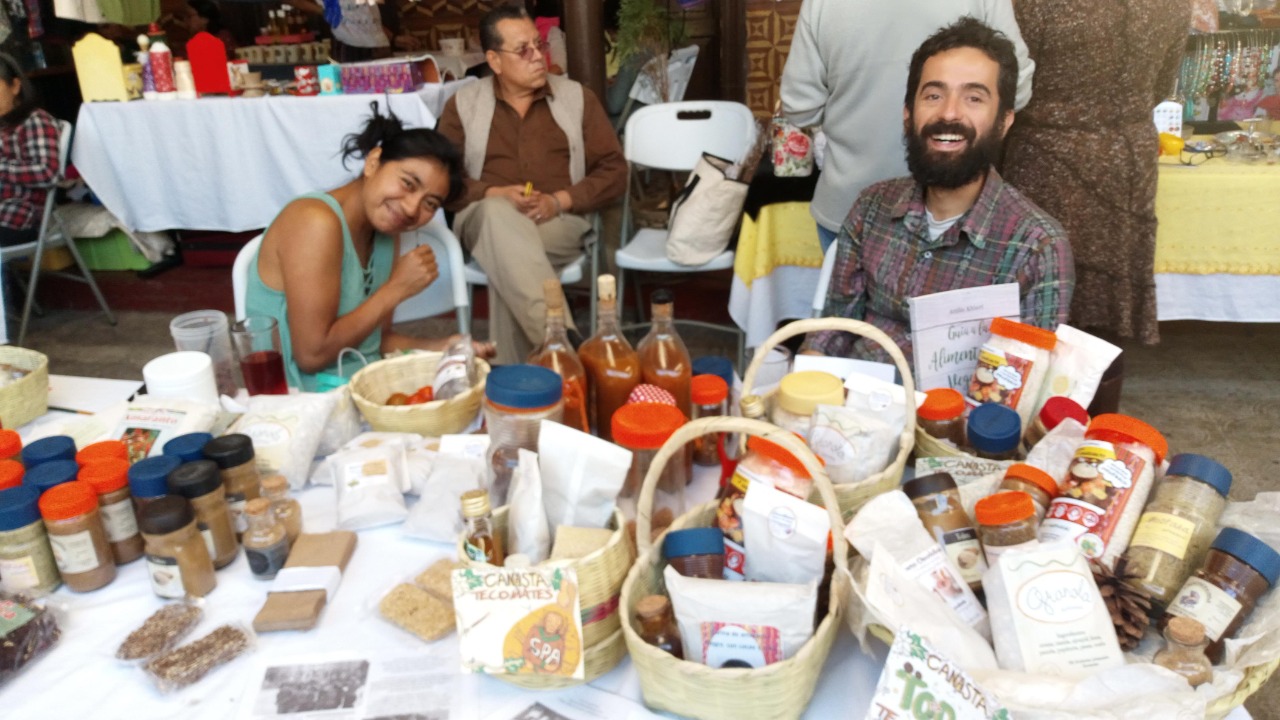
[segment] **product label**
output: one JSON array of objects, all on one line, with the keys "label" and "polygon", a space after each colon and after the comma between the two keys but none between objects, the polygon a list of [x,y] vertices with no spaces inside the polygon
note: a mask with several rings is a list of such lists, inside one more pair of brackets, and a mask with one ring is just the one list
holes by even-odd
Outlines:
[{"label": "product label", "polygon": [[1031,373],[1033,360],[997,348],[987,343],[980,350],[977,366],[969,384],[968,398],[972,406],[989,402],[1001,404],[1012,409],[1016,408],[1027,378]]},{"label": "product label", "polygon": [[288,555],[288,547],[287,540],[283,540],[267,547],[245,548],[246,557],[249,563],[252,574],[260,576],[273,576],[283,567]]},{"label": "product label", "polygon": [[466,380],[468,367],[465,357],[455,355],[445,358],[438,368],[433,383],[433,391],[437,393],[448,384],[453,381],[461,379]]},{"label": "product label", "polygon": [[118,502],[100,507],[105,530],[109,541],[114,543],[136,536],[139,532],[131,500],[127,498]]},{"label": "product label", "polygon": [[759,668],[782,660],[781,634],[776,627],[759,625],[743,625],[718,622],[705,622],[700,625],[704,663],[711,668]]},{"label": "product label", "polygon": [[959,570],[963,579],[969,584],[980,583],[983,574],[987,567],[982,548],[974,528],[963,528],[962,529],[943,533],[941,540],[944,550],[951,561]]},{"label": "product label", "polygon": [[726,535],[725,542],[725,554],[724,567],[722,576],[726,580],[740,581],[745,580],[745,549],[742,545],[731,540]]},{"label": "product label", "polygon": [[207,524],[198,521],[197,527],[205,542],[209,555],[211,559],[216,559],[218,556],[215,550],[215,543],[213,534]]},{"label": "product label", "polygon": [[972,626],[980,625],[987,615],[967,583],[947,557],[941,546],[934,545],[902,565],[902,570],[919,584],[939,597],[966,623]]},{"label": "product label", "polygon": [[57,566],[63,574],[70,574],[86,572],[97,568],[100,564],[91,534],[88,530],[68,535],[50,535],[49,539]]},{"label": "product label", "polygon": [[464,550],[468,558],[474,562],[491,563],[492,559],[491,554],[487,552],[480,546],[473,543],[468,539],[464,544]]},{"label": "product label", "polygon": [[1018,544],[1003,546],[984,545],[985,558],[989,567],[996,567],[1001,555],[1010,550],[1016,548],[1025,548],[1040,544],[1038,540],[1032,540]]},{"label": "product label", "polygon": [[970,720],[1008,720],[1011,716],[1008,710],[1000,706],[995,696],[985,690],[957,664],[938,652],[925,636],[914,633],[905,625],[897,630],[865,718],[873,720],[952,720],[959,718]]},{"label": "product label", "polygon": [[0,589],[12,593],[37,587],[39,583],[39,577],[34,559],[29,555],[11,559],[0,559]]},{"label": "product label", "polygon": [[261,476],[279,474],[289,457],[292,430],[300,419],[293,415],[275,416],[261,415],[257,422],[238,428],[239,432],[248,436],[252,440],[255,456],[255,465]]},{"label": "product label", "polygon": [[159,596],[165,598],[182,598],[186,594],[182,579],[181,571],[177,558],[147,554],[145,560],[152,589]]},{"label": "product label", "polygon": [[126,444],[129,463],[135,463],[149,456],[153,448],[159,449],[169,440],[177,436],[176,432],[186,417],[187,412],[160,408],[130,407],[114,435]]},{"label": "product label", "polygon": [[36,616],[36,615],[24,606],[11,600],[0,600],[0,638],[4,638],[12,632],[20,628]]},{"label": "product label", "polygon": [[1068,553],[1034,552],[1007,559],[998,568],[1005,582],[1005,592],[1011,609],[1018,642],[1028,673],[1058,674],[1073,670],[1094,670],[1124,664],[1108,615],[1086,563],[1073,549]]},{"label": "product label", "polygon": [[[841,429],[828,424],[815,424],[809,435],[810,446],[814,453],[825,460],[827,465],[843,466],[853,462],[857,459],[856,450]],[[862,428],[851,429],[851,433],[862,433]]]},{"label": "product label", "polygon": [[352,490],[373,482],[391,484],[389,466],[385,458],[376,460],[364,461],[347,463],[341,467],[341,480],[347,489]]},{"label": "product label", "polygon": [[1195,531],[1195,522],[1168,513],[1148,512],[1143,514],[1131,540],[1130,547],[1141,547],[1153,549],[1173,556],[1179,560],[1184,560]]},{"label": "product label", "polygon": [[1212,643],[1221,639],[1229,626],[1242,609],[1242,604],[1218,587],[1200,578],[1194,576],[1189,578],[1167,608],[1168,614],[1186,617],[1199,621],[1205,627],[1205,635]]},{"label": "product label", "polygon": [[1061,484],[1063,493],[1051,503],[1038,534],[1041,541],[1073,540],[1087,559],[1097,559],[1103,555],[1131,495],[1134,482],[1141,476],[1146,464],[1141,457],[1104,441],[1086,440],[1077,449],[1070,465],[1068,474]]},{"label": "product label", "polygon": [[248,523],[245,514],[246,497],[244,493],[226,493],[226,499],[229,513],[234,530],[238,534],[243,534],[248,528]]},{"label": "product label", "polygon": [[798,526],[798,522],[795,513],[788,507],[775,507],[768,515],[768,525],[770,532],[775,538],[784,539],[788,538],[795,534]]}]

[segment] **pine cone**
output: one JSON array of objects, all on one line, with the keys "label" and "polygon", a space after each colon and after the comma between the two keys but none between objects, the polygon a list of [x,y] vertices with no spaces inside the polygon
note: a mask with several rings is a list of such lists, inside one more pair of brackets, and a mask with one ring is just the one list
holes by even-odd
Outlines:
[{"label": "pine cone", "polygon": [[1114,571],[1094,562],[1091,567],[1097,586],[1110,614],[1121,649],[1127,651],[1133,650],[1140,643],[1151,620],[1152,603],[1150,594],[1127,581],[1138,579],[1119,571]]}]

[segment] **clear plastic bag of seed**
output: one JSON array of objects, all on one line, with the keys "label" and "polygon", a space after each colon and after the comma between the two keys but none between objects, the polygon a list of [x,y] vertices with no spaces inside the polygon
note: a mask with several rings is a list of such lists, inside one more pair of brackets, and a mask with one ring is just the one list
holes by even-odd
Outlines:
[{"label": "clear plastic bag of seed", "polygon": [[200,622],[203,616],[203,601],[193,600],[182,601],[164,604],[124,638],[115,654],[117,659],[130,664],[139,663],[175,648]]},{"label": "clear plastic bag of seed", "polygon": [[217,669],[256,648],[256,636],[248,625],[240,623],[227,623],[219,626],[200,638],[151,658],[142,667],[160,693],[171,693],[193,685]]},{"label": "clear plastic bag of seed", "polygon": [[0,592],[0,688],[27,666],[41,657],[56,643],[60,636],[59,623],[54,613],[42,602],[36,602],[23,595]]}]

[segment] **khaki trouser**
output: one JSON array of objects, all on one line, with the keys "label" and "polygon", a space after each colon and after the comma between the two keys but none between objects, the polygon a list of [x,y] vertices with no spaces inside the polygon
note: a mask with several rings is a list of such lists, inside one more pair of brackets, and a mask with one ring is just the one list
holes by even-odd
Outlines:
[{"label": "khaki trouser", "polygon": [[[494,197],[471,204],[455,217],[454,231],[488,276],[490,339],[497,344],[496,364],[524,363],[531,351],[543,341],[546,305],[543,294],[543,282],[549,278],[555,279],[563,267],[581,255],[584,237],[592,227],[584,217],[567,214],[537,225],[525,216],[506,198]],[[576,329],[570,313],[566,313],[566,326]]]}]

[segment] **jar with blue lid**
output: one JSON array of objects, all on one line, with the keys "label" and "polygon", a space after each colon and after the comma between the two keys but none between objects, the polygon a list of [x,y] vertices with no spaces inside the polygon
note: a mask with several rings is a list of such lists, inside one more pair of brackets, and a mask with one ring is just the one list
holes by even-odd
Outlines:
[{"label": "jar with blue lid", "polygon": [[0,491],[0,590],[9,593],[21,593],[31,596],[41,596],[53,591],[62,583],[38,504],[41,491],[29,486],[20,486]]},{"label": "jar with blue lid", "polygon": [[29,469],[41,464],[58,460],[67,460],[74,461],[76,453],[75,441],[70,436],[50,436],[32,442],[23,447],[21,453],[22,463]]},{"label": "jar with blue lid", "polygon": [[540,422],[544,419],[563,423],[563,384],[559,375],[552,370],[539,366],[521,364],[493,368],[486,381],[483,411],[490,440],[488,455],[491,500],[496,505],[504,505],[512,474],[517,466],[519,448],[537,452]]},{"label": "jar with blue lid", "polygon": [[204,448],[213,438],[212,434],[205,432],[194,432],[178,436],[165,443],[162,451],[164,456],[176,456],[183,462],[191,462],[204,459]]},{"label": "jar with blue lid", "polygon": [[969,446],[978,457],[994,460],[1012,460],[1016,459],[1022,432],[1021,420],[1017,412],[1005,406],[994,403],[985,403],[971,410],[967,422],[966,431]]},{"label": "jar with blue lid", "polygon": [[23,478],[23,485],[35,488],[42,493],[53,487],[76,479],[80,469],[78,463],[72,460],[56,460],[38,465],[34,467],[29,466]]},{"label": "jar with blue lid", "polygon": [[177,455],[160,455],[144,459],[132,465],[128,472],[128,481],[136,512],[140,515],[144,507],[157,500],[170,494],[167,479],[169,474],[184,463]]}]

